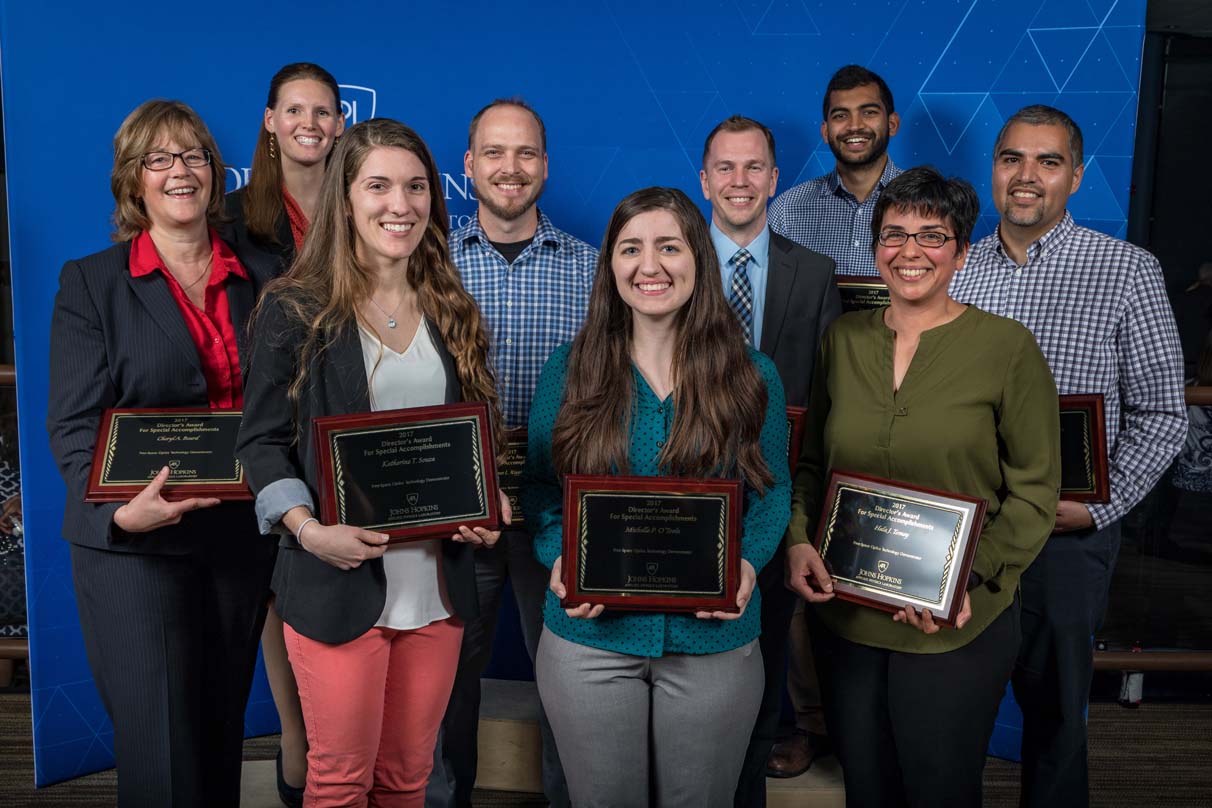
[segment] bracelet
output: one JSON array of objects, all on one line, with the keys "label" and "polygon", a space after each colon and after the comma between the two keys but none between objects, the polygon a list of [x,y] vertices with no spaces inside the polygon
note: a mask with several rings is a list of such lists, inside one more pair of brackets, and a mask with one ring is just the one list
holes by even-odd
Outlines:
[{"label": "bracelet", "polygon": [[320,521],[315,516],[307,518],[303,521],[295,532],[295,539],[301,543],[301,535],[305,527],[311,523]]}]

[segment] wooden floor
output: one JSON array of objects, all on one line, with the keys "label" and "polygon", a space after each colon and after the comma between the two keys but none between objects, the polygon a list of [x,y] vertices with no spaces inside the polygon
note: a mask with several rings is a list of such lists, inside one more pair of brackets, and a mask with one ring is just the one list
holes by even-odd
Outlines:
[{"label": "wooden floor", "polygon": [[[1212,803],[1212,704],[1147,703],[1136,709],[1126,709],[1112,702],[1091,705],[1090,722],[1091,801],[1094,808],[1147,805],[1153,808],[1208,808]],[[532,685],[486,680],[484,714],[481,724],[480,786],[475,798],[477,808],[536,808],[545,804],[538,792],[538,733],[533,717],[536,702]],[[0,806],[7,808],[79,808],[114,805],[115,775],[111,770],[37,791],[33,787],[29,693],[0,693]],[[844,801],[840,772],[834,758],[825,758],[799,779],[767,781],[769,808],[842,808]],[[272,736],[246,741],[243,808],[277,808],[273,761],[277,740]],[[985,772],[986,807],[1009,808],[1017,805],[1018,765],[990,758]]]}]

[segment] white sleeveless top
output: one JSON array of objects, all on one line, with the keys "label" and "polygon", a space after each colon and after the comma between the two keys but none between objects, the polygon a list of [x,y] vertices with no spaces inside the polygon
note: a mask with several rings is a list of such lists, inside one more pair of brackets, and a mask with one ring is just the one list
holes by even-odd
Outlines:
[{"label": "white sleeveless top", "polygon": [[[398,353],[381,343],[377,337],[359,323],[359,328],[371,406],[374,411],[436,405],[444,403],[446,376],[440,357],[429,333],[426,321],[423,316],[412,342],[403,353]],[[418,628],[453,615],[441,568],[440,539],[393,544],[383,556],[387,588],[385,606],[376,626],[405,630]]]}]

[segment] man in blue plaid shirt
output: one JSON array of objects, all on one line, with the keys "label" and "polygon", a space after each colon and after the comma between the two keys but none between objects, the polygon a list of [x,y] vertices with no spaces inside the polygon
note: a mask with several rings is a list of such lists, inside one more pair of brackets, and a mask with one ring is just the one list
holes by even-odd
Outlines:
[{"label": "man in blue plaid shirt", "polygon": [[[553,226],[536,204],[548,174],[545,127],[539,115],[520,98],[493,101],[472,118],[464,167],[474,184],[478,201],[477,216],[449,236],[450,251],[466,288],[476,299],[489,328],[491,357],[507,427],[525,427],[540,371],[552,349],[574,337],[585,318],[598,250]],[[521,529],[505,531],[496,546],[476,550],[476,572],[481,615],[466,623],[458,671],[443,727],[443,739],[427,793],[427,808],[469,807],[476,774],[480,679],[490,656],[505,579],[509,576],[519,609],[527,651],[533,661],[542,626],[542,609],[550,573],[534,558],[530,536]],[[569,805],[567,788],[546,717],[541,715],[544,791],[553,808]]]},{"label": "man in blue plaid shirt", "polygon": [[1055,531],[1021,579],[1022,643],[1013,679],[1014,692],[1024,712],[1022,806],[1081,808],[1088,804],[1087,749],[1084,714],[1092,676],[1092,636],[1101,624],[1120,541],[1119,520],[1151,490],[1182,446],[1186,433],[1182,353],[1159,262],[1149,253],[1124,241],[1078,226],[1066,209],[1068,197],[1078,189],[1083,174],[1082,133],[1070,116],[1051,107],[1031,106],[1018,111],[1003,127],[994,146],[992,195],[1001,216],[998,231],[973,245],[965,266],[952,281],[952,295],[958,300],[1020,321],[1033,332],[1051,367],[1060,394],[1098,393],[1104,396],[1110,479],[1110,502],[1085,504],[1062,500],[1057,507]]},{"label": "man in blue plaid shirt", "polygon": [[838,70],[830,80],[824,97],[821,136],[836,158],[835,170],[794,187],[775,198],[767,213],[772,231],[835,260],[837,275],[878,276],[872,248],[871,219],[881,190],[901,172],[886,153],[890,138],[898,132],[900,122],[889,87],[879,75],[858,65],[848,65]]}]

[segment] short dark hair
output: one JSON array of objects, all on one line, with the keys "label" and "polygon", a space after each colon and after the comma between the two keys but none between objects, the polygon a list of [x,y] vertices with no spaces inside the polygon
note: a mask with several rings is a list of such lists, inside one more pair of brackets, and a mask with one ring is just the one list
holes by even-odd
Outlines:
[{"label": "short dark hair", "polygon": [[893,95],[886,82],[877,74],[860,65],[851,64],[841,68],[834,73],[827,86],[823,103],[823,120],[828,120],[831,103],[831,96],[834,91],[843,91],[874,84],[878,87],[880,95],[886,114],[890,115],[895,111]]},{"label": "short dark hair", "polygon": [[958,248],[962,249],[970,243],[972,232],[980,210],[979,197],[971,184],[960,177],[945,177],[933,166],[922,166],[907,170],[888,183],[879,196],[873,213],[872,224],[873,249],[883,223],[883,219],[888,209],[894,207],[900,212],[914,212],[921,216],[936,216],[949,221],[954,230]]},{"label": "short dark hair", "polygon": [[483,115],[492,109],[501,106],[512,106],[528,112],[535,120],[538,126],[540,135],[540,144],[542,151],[546,154],[546,130],[545,125],[541,117],[529,103],[519,96],[514,96],[507,98],[499,98],[492,101],[477,112],[470,122],[468,134],[468,151],[473,151],[475,135]]},{"label": "short dark hair", "polygon": [[771,130],[759,121],[739,115],[733,115],[718,124],[708,135],[704,144],[702,162],[704,169],[706,167],[709,150],[714,137],[721,132],[740,132],[754,130],[760,131],[765,137],[768,148],[772,166],[776,165],[776,153],[774,136]]},{"label": "short dark hair", "polygon": [[996,160],[1007,131],[1012,124],[1021,123],[1035,126],[1044,125],[1061,125],[1067,130],[1070,150],[1074,168],[1084,164],[1083,139],[1080,127],[1068,114],[1056,108],[1046,105],[1038,104],[1024,107],[1012,115],[1005,123],[998,134],[992,155]]}]

